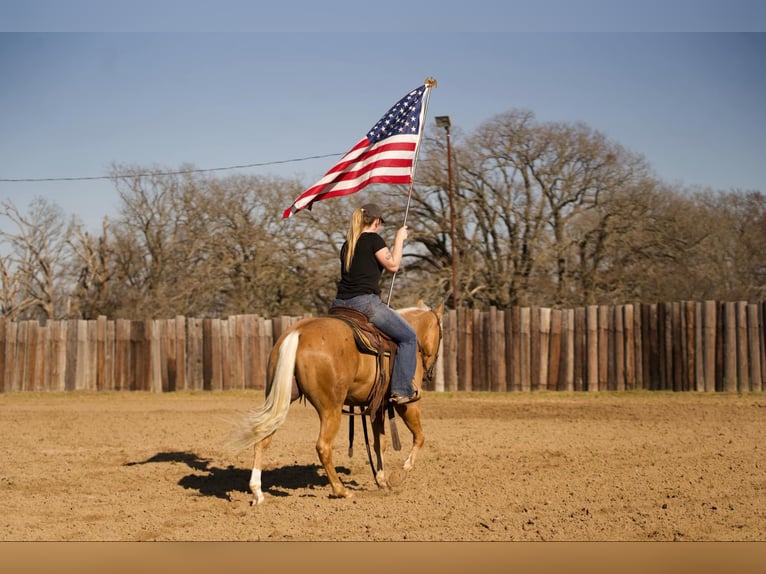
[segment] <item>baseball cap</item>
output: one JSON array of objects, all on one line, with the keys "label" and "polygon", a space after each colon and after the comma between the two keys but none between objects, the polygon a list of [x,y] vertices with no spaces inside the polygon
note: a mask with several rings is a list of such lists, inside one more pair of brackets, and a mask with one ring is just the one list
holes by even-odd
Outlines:
[{"label": "baseball cap", "polygon": [[381,223],[386,223],[383,217],[381,208],[376,204],[372,203],[368,203],[361,206],[362,211],[369,216],[373,218],[379,218],[381,221]]}]

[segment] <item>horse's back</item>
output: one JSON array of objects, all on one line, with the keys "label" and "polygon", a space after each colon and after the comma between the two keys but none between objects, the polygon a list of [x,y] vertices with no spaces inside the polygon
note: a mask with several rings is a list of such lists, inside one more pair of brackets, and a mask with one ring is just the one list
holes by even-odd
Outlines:
[{"label": "horse's back", "polygon": [[326,316],[306,318],[293,325],[282,337],[295,330],[300,334],[295,366],[295,377],[301,392],[309,397],[330,394],[337,398],[351,391],[354,395],[354,388],[358,386],[359,382],[371,377],[369,371],[374,374],[374,359],[358,352],[352,329],[342,320]]}]

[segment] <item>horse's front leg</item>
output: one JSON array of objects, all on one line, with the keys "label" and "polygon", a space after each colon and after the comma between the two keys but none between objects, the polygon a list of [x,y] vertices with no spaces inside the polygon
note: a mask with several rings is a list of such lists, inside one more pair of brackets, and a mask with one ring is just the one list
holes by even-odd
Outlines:
[{"label": "horse's front leg", "polygon": [[396,406],[396,410],[401,417],[412,434],[413,438],[412,447],[410,452],[402,467],[407,474],[413,468],[419,451],[424,444],[425,438],[421,422],[419,401],[412,403]]},{"label": "horse's front leg", "polygon": [[371,423],[373,435],[373,446],[376,459],[375,480],[377,485],[381,488],[388,486],[384,470],[383,457],[386,447],[384,431],[384,426],[385,418],[382,412],[373,417]]}]

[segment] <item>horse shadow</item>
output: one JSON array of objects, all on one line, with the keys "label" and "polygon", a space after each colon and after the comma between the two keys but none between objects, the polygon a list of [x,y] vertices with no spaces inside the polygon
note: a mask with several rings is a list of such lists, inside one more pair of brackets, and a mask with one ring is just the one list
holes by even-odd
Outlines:
[{"label": "horse shadow", "polygon": [[[232,493],[237,492],[249,494],[250,469],[237,468],[232,465],[222,468],[212,465],[209,459],[201,458],[196,453],[175,451],[173,452],[160,452],[145,460],[125,463],[124,466],[132,466],[159,463],[184,464],[195,472],[181,478],[177,483],[185,489],[195,490],[202,496],[216,497],[230,501]],[[289,496],[297,491],[329,488],[329,482],[322,467],[317,464],[300,465],[296,464],[262,471],[262,490],[272,496],[279,497]],[[343,467],[335,467],[338,474],[350,475],[350,469]],[[349,481],[346,486],[357,486],[354,481]],[[309,493],[301,496],[311,496]]]}]

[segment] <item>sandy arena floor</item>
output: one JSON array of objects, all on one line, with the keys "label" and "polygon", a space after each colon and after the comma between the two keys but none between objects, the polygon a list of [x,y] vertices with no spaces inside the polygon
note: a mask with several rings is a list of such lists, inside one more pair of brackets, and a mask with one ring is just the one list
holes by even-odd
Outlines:
[{"label": "sandy arena floor", "polygon": [[[354,457],[347,455],[347,422],[343,424],[335,445],[335,465],[354,498],[333,499],[314,449],[319,420],[312,407],[296,403],[268,451],[263,479],[266,503],[251,508],[248,487],[251,453],[229,453],[224,447],[231,417],[262,402],[262,392],[148,394],[127,392],[95,394],[0,394],[0,541],[677,541],[766,541],[766,397],[760,395],[636,393],[618,394],[426,394],[422,403],[426,442],[414,470],[401,485],[387,492],[375,487],[358,422]],[[401,421],[398,428],[406,448],[399,452],[387,450],[387,471],[395,471],[405,458],[410,436]]]}]

